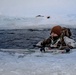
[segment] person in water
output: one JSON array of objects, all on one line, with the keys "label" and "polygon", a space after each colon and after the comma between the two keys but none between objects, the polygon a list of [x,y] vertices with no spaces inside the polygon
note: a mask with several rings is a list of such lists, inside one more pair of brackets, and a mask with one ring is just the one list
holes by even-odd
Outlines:
[{"label": "person in water", "polygon": [[68,44],[65,42],[66,36],[69,40],[71,36],[72,35],[70,29],[68,28],[62,27],[58,25],[56,26],[55,26],[51,29],[50,36],[49,38],[42,41],[41,44],[42,48],[48,47],[53,48],[57,48],[62,50],[63,49],[68,48],[72,48],[74,47],[70,44]]}]

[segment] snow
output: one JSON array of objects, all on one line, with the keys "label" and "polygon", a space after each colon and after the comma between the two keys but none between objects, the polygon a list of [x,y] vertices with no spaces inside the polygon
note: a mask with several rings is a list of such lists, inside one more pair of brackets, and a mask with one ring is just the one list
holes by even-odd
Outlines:
[{"label": "snow", "polygon": [[76,28],[76,14],[72,15],[54,15],[56,14],[52,15],[54,14],[50,15],[50,17],[51,18],[47,19],[47,16],[41,17],[34,17],[36,16],[30,17],[12,17],[0,15],[0,29],[22,29],[35,28],[39,29],[42,28],[48,28],[52,27],[56,25],[60,25],[65,27]]},{"label": "snow", "polygon": [[42,53],[38,50],[34,50],[37,51],[32,53],[27,54],[19,53],[12,53],[14,54],[7,52],[0,52],[0,75],[76,75],[76,49],[73,49],[71,53],[59,54],[46,53]]}]

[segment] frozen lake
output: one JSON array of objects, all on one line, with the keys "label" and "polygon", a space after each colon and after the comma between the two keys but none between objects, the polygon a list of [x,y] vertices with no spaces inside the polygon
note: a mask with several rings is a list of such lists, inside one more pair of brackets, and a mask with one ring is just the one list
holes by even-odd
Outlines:
[{"label": "frozen lake", "polygon": [[32,53],[26,55],[26,54],[13,53],[5,52],[0,52],[0,75],[76,75],[76,49],[74,49],[71,53],[63,54],[59,54],[45,53],[41,53],[41,52],[37,50],[38,51],[34,50],[37,51]]},{"label": "frozen lake", "polygon": [[[48,37],[50,32],[50,30],[48,29],[40,29],[42,30],[34,29],[15,29],[13,30],[0,30],[0,75],[76,75],[76,49],[72,50],[72,52],[70,53],[61,54],[45,53],[41,53],[39,50],[39,49],[33,47],[33,44],[35,44],[39,41],[43,39]],[[75,34],[76,29],[72,29],[71,27],[71,30],[73,34],[72,33],[72,37],[76,42],[76,32]]]}]

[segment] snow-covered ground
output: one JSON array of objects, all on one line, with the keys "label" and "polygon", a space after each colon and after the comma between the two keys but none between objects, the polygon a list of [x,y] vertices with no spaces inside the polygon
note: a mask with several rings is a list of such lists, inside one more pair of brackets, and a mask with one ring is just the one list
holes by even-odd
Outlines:
[{"label": "snow-covered ground", "polygon": [[47,28],[52,27],[56,25],[59,25],[67,27],[76,28],[76,14],[70,14],[66,15],[68,14],[64,15],[57,15],[54,14],[50,15],[50,17],[48,20],[47,16],[41,17],[34,17],[36,16],[30,17],[12,17],[0,15],[0,29],[22,29],[35,28],[39,29],[40,28]]},{"label": "snow-covered ground", "polygon": [[71,53],[63,54],[58,54],[46,53],[42,53],[37,50],[36,52],[27,54],[12,53],[4,52],[0,52],[0,75],[76,75],[76,49],[74,49]]}]

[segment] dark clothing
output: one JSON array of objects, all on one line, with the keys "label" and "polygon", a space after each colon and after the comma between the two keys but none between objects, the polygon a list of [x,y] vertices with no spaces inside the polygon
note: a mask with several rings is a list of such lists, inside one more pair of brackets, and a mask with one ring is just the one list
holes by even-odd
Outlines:
[{"label": "dark clothing", "polygon": [[[53,38],[50,36],[49,38],[45,39],[41,44],[42,47],[46,47],[46,46],[51,47],[51,45],[56,45],[57,48],[63,47],[62,48],[65,48],[67,46],[64,40],[64,36],[68,37],[68,38],[70,38],[70,36],[72,35],[70,29],[69,28],[62,28],[62,31],[61,31],[62,32],[61,35],[58,35],[58,36],[54,37]],[[57,31],[59,32],[58,29],[60,29],[61,30],[61,28],[59,26],[54,27],[51,32],[53,32],[56,33]],[[57,30],[55,31],[55,30]],[[57,34],[58,34],[58,33]],[[59,34],[60,34],[60,33]]]}]

